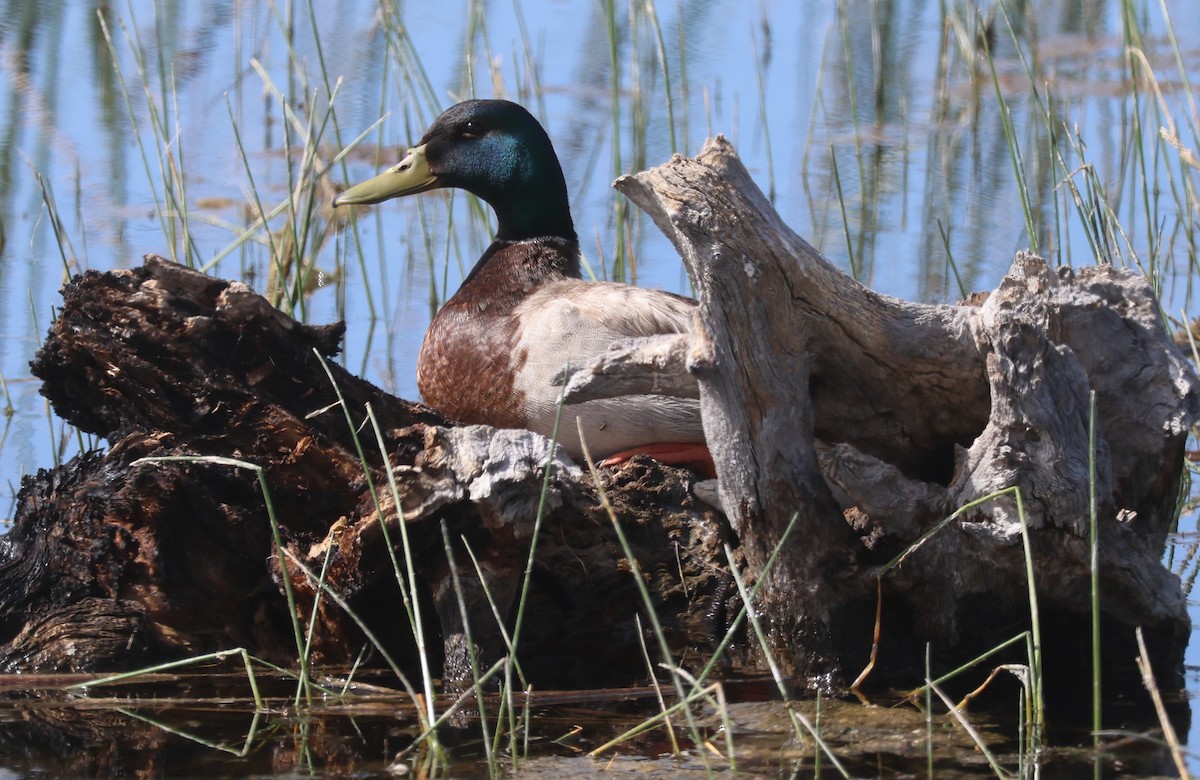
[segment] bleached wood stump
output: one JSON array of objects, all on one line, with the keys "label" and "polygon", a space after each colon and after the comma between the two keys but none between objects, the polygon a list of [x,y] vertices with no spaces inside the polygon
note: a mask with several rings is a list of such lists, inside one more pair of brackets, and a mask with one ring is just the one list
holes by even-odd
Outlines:
[{"label": "bleached wood stump", "polygon": [[[900,301],[868,290],[835,268],[781,221],[726,141],[718,137],[694,159],[677,156],[662,167],[619,179],[615,186],[649,214],[679,250],[700,300],[697,334],[631,345],[572,378],[569,397],[598,397],[613,392],[672,392],[701,398],[706,434],[717,465],[721,502],[746,555],[751,574],[761,574],[794,517],[795,525],[770,574],[760,601],[786,654],[810,672],[861,641],[863,600],[873,593],[874,571],[954,511],[998,491],[1017,487],[1022,498],[1041,606],[1066,635],[1085,625],[1089,607],[1089,524],[1093,484],[1100,538],[1101,608],[1115,646],[1128,650],[1135,625],[1152,632],[1166,657],[1179,662],[1190,626],[1178,580],[1160,563],[1181,487],[1185,441],[1199,409],[1195,373],[1167,336],[1155,296],[1143,276],[1109,267],[1050,270],[1038,256],[1020,253],[999,288],[978,305],[929,305]],[[975,507],[923,543],[883,577],[884,612],[942,646],[993,635],[1000,625],[1028,625],[1026,562],[1014,492]]]}]

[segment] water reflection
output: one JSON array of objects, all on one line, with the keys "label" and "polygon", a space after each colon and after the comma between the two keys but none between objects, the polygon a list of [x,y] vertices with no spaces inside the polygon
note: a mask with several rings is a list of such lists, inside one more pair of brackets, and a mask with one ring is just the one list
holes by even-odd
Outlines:
[{"label": "water reflection", "polygon": [[[443,758],[411,749],[421,732],[410,702],[395,692],[361,677],[344,692],[345,679],[325,679],[331,693],[302,719],[287,715],[291,680],[265,676],[259,681],[269,707],[256,713],[239,677],[212,672],[202,676],[156,675],[152,681],[78,694],[45,692],[35,700],[14,692],[0,694],[0,765],[18,773],[76,776],[126,775],[166,777],[300,775],[387,777],[449,762],[452,777],[490,776],[478,722],[470,719],[440,730]],[[636,771],[639,777],[708,777],[730,773],[723,753],[730,739],[737,750],[737,770],[757,776],[783,772],[803,778],[837,770],[812,740],[796,740],[786,706],[754,694],[766,683],[749,681],[730,685],[729,694],[740,702],[697,712],[698,726],[711,742],[697,751],[681,733],[682,754],[673,757],[670,743],[655,732],[591,753],[654,713],[654,689],[534,694],[528,743],[520,743],[517,761],[503,749],[495,758],[502,775],[515,763],[522,777],[607,777],[618,771]],[[855,777],[924,775],[930,768],[938,778],[992,778],[996,775],[969,734],[935,721],[932,730],[923,713],[910,705],[880,706],[853,700],[826,699],[798,704],[795,711],[815,725],[838,765]],[[1165,746],[1113,733],[1099,765],[1104,772],[1135,776],[1168,776],[1174,768]],[[976,711],[972,724],[1003,767],[1016,768],[1012,723]],[[1092,761],[1089,751],[1062,747],[1041,758],[1044,777],[1091,777]],[[487,708],[494,713],[499,702],[492,696]],[[3,677],[0,688],[16,681]]]}]

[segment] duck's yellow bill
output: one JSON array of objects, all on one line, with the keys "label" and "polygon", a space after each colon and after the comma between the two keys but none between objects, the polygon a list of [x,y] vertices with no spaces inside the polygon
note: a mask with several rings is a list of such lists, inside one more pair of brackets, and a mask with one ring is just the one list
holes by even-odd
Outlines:
[{"label": "duck's yellow bill", "polygon": [[396,165],[375,177],[351,187],[334,198],[333,206],[374,204],[393,198],[427,191],[438,187],[438,179],[430,170],[425,154],[425,146],[423,145],[408,150],[406,156]]}]

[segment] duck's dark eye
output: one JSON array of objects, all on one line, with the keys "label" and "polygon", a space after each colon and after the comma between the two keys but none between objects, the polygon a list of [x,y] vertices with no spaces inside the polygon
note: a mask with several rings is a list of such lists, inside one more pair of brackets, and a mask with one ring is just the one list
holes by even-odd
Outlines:
[{"label": "duck's dark eye", "polygon": [[463,126],[461,132],[462,137],[469,139],[477,139],[482,137],[485,133],[481,125],[475,121],[467,121]]}]

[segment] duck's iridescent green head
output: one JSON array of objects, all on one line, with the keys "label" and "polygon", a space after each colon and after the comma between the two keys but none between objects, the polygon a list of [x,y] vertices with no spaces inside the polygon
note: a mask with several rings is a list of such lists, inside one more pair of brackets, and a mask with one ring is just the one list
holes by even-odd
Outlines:
[{"label": "duck's iridescent green head", "polygon": [[561,167],[545,130],[529,112],[517,104],[502,100],[467,100],[452,107],[437,118],[421,140],[399,163],[378,176],[348,189],[333,200],[335,205],[368,204],[443,187],[464,188],[489,203],[495,209],[499,225],[497,238],[513,240],[549,236],[577,239],[570,216],[566,186]]}]

